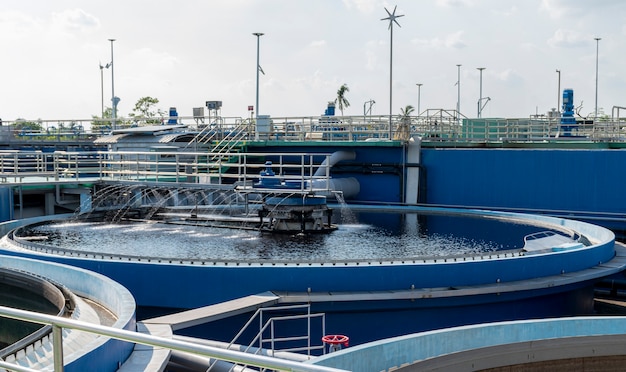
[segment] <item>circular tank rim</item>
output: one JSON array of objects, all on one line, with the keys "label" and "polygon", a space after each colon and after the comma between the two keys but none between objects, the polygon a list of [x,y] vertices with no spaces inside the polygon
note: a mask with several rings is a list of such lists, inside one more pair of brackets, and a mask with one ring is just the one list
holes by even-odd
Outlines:
[{"label": "circular tank rim", "polygon": [[[0,279],[5,284],[20,291],[27,291],[44,299],[51,303],[57,311],[50,315],[64,316],[67,310],[66,301],[68,301],[68,305],[73,307],[72,301],[71,297],[67,297],[63,290],[58,286],[45,278],[30,272],[20,270],[20,271],[4,267],[0,267]],[[0,349],[0,356],[3,358],[20,350],[40,339],[51,332],[51,326],[47,325],[42,325],[39,329],[10,344],[4,348]]]},{"label": "circular tank rim", "polygon": [[[0,269],[19,270],[35,274],[62,285],[70,291],[100,304],[115,314],[118,318],[110,327],[134,331],[136,330],[136,302],[130,291],[116,281],[104,275],[83,268],[47,261],[24,257],[5,255],[0,254]],[[66,368],[70,365],[83,366],[82,370],[88,370],[90,365],[105,365],[110,364],[116,366],[118,362],[124,362],[134,348],[134,344],[105,337],[98,337],[87,345],[75,345],[79,348],[65,350],[65,359]]]},{"label": "circular tank rim", "polygon": [[[410,211],[429,211],[433,213],[458,213],[516,219],[525,219],[573,230],[586,236],[596,244],[590,246],[563,251],[528,255],[496,253],[463,259],[448,259],[376,261],[340,261],[312,263],[270,262],[259,263],[230,261],[172,260],[130,256],[91,255],[72,251],[52,250],[39,252],[17,247],[2,247],[0,251],[9,254],[57,261],[97,271],[111,277],[127,286],[135,292],[134,286],[145,287],[132,276],[141,271],[145,275],[152,275],[177,277],[184,282],[201,280],[206,283],[222,283],[212,289],[216,301],[272,290],[301,292],[311,288],[315,291],[382,291],[421,288],[437,289],[500,284],[575,273],[594,268],[602,268],[594,271],[607,275],[608,269],[602,265],[616,257],[614,234],[610,230],[583,222],[544,216],[525,215],[517,213],[431,207],[385,207],[361,206],[365,208]],[[163,289],[175,291],[174,283],[161,283]],[[151,299],[148,303],[159,301],[156,294],[143,294]],[[133,273],[128,272],[129,265],[133,265]],[[247,282],[246,286],[238,285],[242,281]],[[36,221],[24,221],[23,225]],[[138,302],[146,304],[142,297]]]},{"label": "circular tank rim", "polygon": [[[110,258],[62,255],[27,250],[17,247],[0,247],[0,253],[62,263],[85,268],[111,277],[131,290],[140,305],[179,308],[189,308],[204,306],[250,295],[272,291],[296,293],[328,293],[334,295],[344,293],[394,293],[398,291],[413,291],[412,298],[429,298],[438,294],[453,301],[463,301],[459,296],[467,299],[476,297],[473,289],[486,293],[498,293],[507,288],[523,289],[525,293],[539,289],[566,290],[566,287],[608,276],[624,269],[623,251],[619,256],[612,231],[586,223],[543,216],[531,216],[537,221],[554,222],[566,228],[573,228],[603,243],[596,246],[551,253],[525,256],[487,256],[465,262],[445,260],[422,262],[398,262],[292,264],[276,262],[264,264],[238,264],[234,262],[219,263],[178,260],[174,262],[152,261],[140,257]],[[0,224],[0,232],[30,223],[70,217],[66,214]],[[489,214],[509,218],[520,217],[519,213],[493,212]],[[426,208],[432,211],[448,212],[456,209],[442,208]],[[459,209],[466,213],[484,213],[485,211]],[[425,209],[416,207],[405,207],[405,211]],[[188,283],[183,291],[179,283]],[[205,283],[220,283],[208,287]],[[143,278],[152,278],[148,284]],[[159,291],[149,290],[156,287]]]},{"label": "circular tank rim", "polygon": [[[215,266],[255,267],[272,266],[326,266],[331,265],[354,266],[365,266],[411,264],[442,264],[450,262],[478,261],[505,258],[523,259],[532,257],[553,255],[566,252],[548,252],[525,255],[516,250],[495,252],[472,255],[458,255],[427,257],[408,257],[365,259],[338,259],[322,261],[271,260],[225,259],[188,259],[134,255],[112,254],[84,251],[49,246],[28,241],[24,246],[18,241],[11,240],[12,243],[31,252],[45,255],[50,254],[58,256],[99,260],[119,260],[159,264]],[[359,211],[404,212],[417,212],[431,214],[438,214],[505,219],[513,221],[521,221],[538,226],[559,230],[565,230],[583,235],[593,242],[592,245],[566,251],[571,252],[596,249],[606,247],[605,253],[598,258],[602,262],[608,261],[613,254],[610,249],[615,240],[615,234],[607,228],[580,221],[548,216],[486,210],[442,207],[402,206],[355,205],[350,204],[350,208]],[[27,226],[63,219],[69,215],[57,215],[46,218],[24,219],[19,225],[11,221],[11,229],[2,228],[5,223],[0,224],[0,233],[3,232],[4,238],[11,233]]]},{"label": "circular tank rim", "polygon": [[[616,341],[617,337],[624,338],[623,330],[626,323],[626,317],[622,316],[609,317],[605,316],[581,316],[549,319],[531,319],[467,325],[421,332],[379,340],[358,345],[314,358],[303,363],[342,369],[348,367],[348,369],[386,370],[395,366],[410,366],[407,370],[430,369],[465,369],[478,364],[480,370],[545,361],[564,360],[579,357],[602,357],[626,354]],[[532,360],[528,360],[529,352],[535,356]]]}]

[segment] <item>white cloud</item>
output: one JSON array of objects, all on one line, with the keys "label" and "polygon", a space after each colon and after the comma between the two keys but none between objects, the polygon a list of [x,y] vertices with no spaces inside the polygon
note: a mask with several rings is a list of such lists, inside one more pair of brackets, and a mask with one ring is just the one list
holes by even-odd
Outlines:
[{"label": "white cloud", "polygon": [[521,85],[524,81],[524,77],[515,70],[510,68],[498,73],[495,74],[496,78],[501,81],[510,85]]},{"label": "white cloud", "polygon": [[327,44],[326,40],[316,40],[310,43],[311,48],[312,47],[323,47],[327,45]]},{"label": "white cloud", "polygon": [[458,31],[453,33],[449,34],[442,39],[437,37],[430,39],[414,39],[411,41],[412,43],[422,47],[441,48],[461,49],[467,46],[466,42],[462,38],[464,31]]},{"label": "white cloud", "polygon": [[551,18],[556,19],[568,17],[575,19],[587,15],[597,15],[611,8],[623,9],[624,0],[597,0],[593,1],[585,0],[542,0],[541,3],[540,9],[548,14]]},{"label": "white cloud", "polygon": [[462,37],[464,33],[464,31],[458,31],[456,32],[448,35],[445,40],[445,46],[449,48],[454,48],[458,49],[463,48],[468,45],[463,41]]},{"label": "white cloud", "polygon": [[522,51],[532,53],[537,53],[542,49],[535,44],[530,42],[523,42],[525,43],[521,43],[519,46]]},{"label": "white cloud", "polygon": [[312,89],[319,90],[319,89],[336,83],[332,82],[334,81],[330,81],[325,78],[323,73],[319,70],[315,70],[314,73],[308,76],[300,77],[293,80],[295,85],[303,86],[307,89]]},{"label": "white cloud", "polygon": [[555,47],[561,47],[566,48],[579,47],[584,46],[589,44],[589,41],[593,39],[577,31],[571,30],[560,29],[555,31],[554,35],[547,41],[550,46]]},{"label": "white cloud", "polygon": [[168,53],[162,52],[156,52],[149,48],[142,48],[133,52],[131,56],[132,63],[143,67],[144,70],[148,70],[152,73],[161,71],[174,70],[180,62],[176,57]]},{"label": "white cloud", "polygon": [[354,8],[363,13],[371,13],[380,7],[380,1],[376,0],[343,0],[344,5],[349,9]]},{"label": "white cloud", "polygon": [[473,2],[469,0],[437,0],[436,3],[439,6],[451,8],[466,7],[468,7],[473,6]]},{"label": "white cloud", "polygon": [[559,4],[559,0],[542,0],[540,9],[548,14],[553,19],[562,17],[569,10],[563,4]]},{"label": "white cloud", "polygon": [[9,11],[7,12],[0,12],[0,40],[18,40],[31,37],[29,35],[37,34],[42,29],[43,23],[42,21],[34,17],[24,13],[16,11]]},{"label": "white cloud", "polygon": [[[191,114],[191,107],[201,107],[205,100],[223,100],[223,116],[248,115],[247,106],[255,102],[255,62],[257,41],[252,32],[266,33],[261,40],[261,63],[267,75],[261,76],[261,111],[272,116],[319,114],[341,84],[349,83],[352,106],[346,113],[360,113],[364,101],[374,99],[380,112],[388,110],[389,32],[382,19],[397,4],[388,0],[356,0],[295,2],[291,0],[272,0],[272,6],[255,0],[226,0],[171,2],[148,8],[143,2],[125,2],[123,11],[105,2],[77,0],[4,2],[0,14],[0,42],[6,53],[0,73],[0,116],[4,119],[25,118],[84,118],[100,112],[101,89],[98,62],[107,63],[110,57],[110,37],[115,38],[115,90],[122,100],[121,113],[128,113],[137,99],[145,95],[158,98],[165,108],[176,105],[181,114]],[[485,67],[485,93],[495,99],[487,105],[492,115],[524,117],[530,112],[547,110],[555,105],[554,68],[563,69],[563,83],[576,89],[578,100],[594,101],[595,36],[600,37],[600,106],[621,105],[620,82],[626,80],[621,64],[621,51],[626,48],[626,8],[621,0],[529,0],[525,1],[479,0],[398,1],[401,28],[394,28],[394,94],[397,106],[415,101],[416,90],[412,83],[423,82],[422,109],[456,106],[457,64],[462,64],[464,102],[474,102],[479,88],[477,66]],[[105,97],[111,89],[111,72],[104,74]],[[465,107],[470,116],[475,104]]]},{"label": "white cloud", "polygon": [[505,9],[491,9],[491,12],[495,15],[499,17],[509,17],[517,15],[519,12],[519,8],[515,5]]},{"label": "white cloud", "polygon": [[100,23],[97,18],[81,9],[68,9],[61,12],[56,12],[52,14],[52,28],[71,34],[90,32],[100,27]]}]

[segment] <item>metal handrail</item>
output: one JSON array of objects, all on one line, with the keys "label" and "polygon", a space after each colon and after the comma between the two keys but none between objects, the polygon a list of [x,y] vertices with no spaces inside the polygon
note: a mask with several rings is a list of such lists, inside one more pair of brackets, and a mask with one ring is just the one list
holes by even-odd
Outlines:
[{"label": "metal handrail", "polygon": [[[89,323],[81,321],[28,311],[0,306],[0,317],[3,317],[52,326],[53,332],[54,372],[60,372],[64,371],[62,329],[70,329],[82,331],[123,341],[184,352],[238,364],[245,364],[257,367],[283,371],[322,372],[339,372],[345,370],[309,364],[288,360],[224,349],[177,340],[169,339],[146,334]],[[0,367],[10,370],[32,372],[36,370],[3,361],[0,361]]]},{"label": "metal handrail", "polygon": [[[256,153],[193,153],[140,151],[130,152],[77,152],[57,151],[53,153],[10,151],[0,151],[0,179],[13,178],[21,180],[25,177],[52,177],[56,180],[78,179],[88,177],[104,180],[146,181],[180,183],[200,183],[202,177],[216,177],[220,184],[225,183],[241,185],[250,185],[259,178],[259,172],[266,167],[264,158],[271,154],[279,160],[272,166],[276,175],[286,180],[324,180],[328,182],[316,182],[315,187],[320,191],[328,191],[330,174],[313,176],[325,159],[327,163],[331,153],[290,153],[278,154]],[[313,187],[313,183],[302,182],[302,191],[307,191],[304,186]],[[227,169],[235,172],[226,172]]]},{"label": "metal handrail", "polygon": [[[433,141],[442,141],[495,142],[505,140],[532,141],[559,137],[560,117],[555,115],[533,115],[527,118],[499,119],[468,118],[455,110],[439,109],[427,109],[421,115],[408,117],[411,124],[411,134]],[[320,140],[325,141],[362,141],[370,139],[389,140],[390,126],[392,131],[400,129],[399,123],[404,122],[407,118],[400,115],[392,116],[390,123],[387,115],[348,116],[271,117],[270,122],[270,129],[268,133],[263,133],[264,139],[286,141]],[[78,141],[110,134],[109,119],[82,119],[80,120],[28,120],[5,121],[0,129],[0,138],[7,143],[21,139],[48,141]],[[177,124],[184,124],[189,132],[197,134],[196,142],[204,142],[208,140],[225,138],[226,134],[237,128],[245,128],[248,139],[256,138],[256,130],[253,120],[239,117],[208,117],[209,125],[204,124],[204,118],[179,116],[174,118],[162,117],[144,118],[139,124],[135,118],[116,118],[116,126],[120,129],[165,122],[174,119]],[[614,106],[611,118],[579,118],[583,121],[576,124],[574,138],[579,140],[598,141],[626,141],[626,127],[614,110],[620,106]],[[67,125],[72,124],[74,129],[60,131],[56,129]],[[21,129],[31,122],[37,129]]]},{"label": "metal handrail", "polygon": [[[310,304],[302,304],[300,305],[294,305],[280,306],[265,308],[261,307],[256,310],[229,343],[227,349],[236,343],[246,330],[251,326],[255,319],[259,318],[259,329],[255,337],[253,338],[245,349],[246,352],[252,348],[254,344],[258,342],[257,352],[263,350],[263,346],[266,342],[272,344],[270,349],[272,357],[276,351],[275,346],[276,342],[307,340],[307,346],[298,348],[280,349],[280,351],[307,351],[307,356],[311,357],[311,350],[324,349],[324,345],[316,346],[311,346],[311,319],[319,317],[322,319],[321,331],[322,335],[326,335],[325,326],[325,313],[310,314]],[[294,320],[296,319],[307,319],[307,335],[287,338],[275,338],[274,326],[277,321],[288,320]],[[263,322],[263,313],[268,312],[291,310],[297,309],[307,309],[306,314],[285,316],[272,317]],[[264,332],[271,326],[271,335],[269,339],[263,338]],[[212,366],[217,362],[213,362]]]}]

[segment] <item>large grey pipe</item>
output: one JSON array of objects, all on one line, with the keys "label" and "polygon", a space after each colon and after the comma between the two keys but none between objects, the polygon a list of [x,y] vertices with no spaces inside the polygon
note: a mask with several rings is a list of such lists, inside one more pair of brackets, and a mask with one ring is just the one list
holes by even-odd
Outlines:
[{"label": "large grey pipe", "polygon": [[346,151],[343,150],[335,152],[325,159],[315,173],[312,183],[313,188],[327,188],[332,191],[343,193],[343,198],[349,198],[357,195],[360,190],[360,185],[357,179],[352,177],[332,179],[329,176],[327,185],[326,179],[317,179],[317,177],[325,177],[330,175],[330,168],[340,161],[347,160],[354,160],[357,154],[353,151]]},{"label": "large grey pipe", "polygon": [[332,154],[323,161],[319,168],[315,171],[314,177],[324,177],[327,173],[330,174],[330,168],[340,161],[345,160],[354,160],[356,157],[356,153],[353,151],[346,151],[340,150],[342,151],[337,151]]}]

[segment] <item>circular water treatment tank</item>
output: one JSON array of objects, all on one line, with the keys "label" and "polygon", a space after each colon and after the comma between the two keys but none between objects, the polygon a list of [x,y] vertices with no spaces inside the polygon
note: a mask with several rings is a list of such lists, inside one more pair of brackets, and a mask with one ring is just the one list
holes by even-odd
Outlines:
[{"label": "circular water treatment tank", "polygon": [[[0,269],[0,305],[15,308],[52,315],[63,315],[71,305],[64,291],[49,281],[37,276],[24,272]],[[49,326],[0,317],[0,358],[26,347],[46,335],[52,330]]]},{"label": "circular water treatment tank", "polygon": [[[138,305],[146,309],[186,309],[214,304],[270,291],[292,302],[314,302],[315,310],[328,313],[327,324],[332,333],[349,335],[356,344],[401,334],[455,325],[525,317],[551,317],[592,312],[593,281],[621,270],[621,264],[603,265],[615,259],[614,234],[608,230],[577,221],[493,211],[414,207],[351,206],[335,215],[341,218],[338,230],[324,236],[275,235],[247,229],[219,228],[186,219],[190,213],[169,211],[165,220],[108,222],[59,218],[43,223],[34,223],[12,230],[2,242],[2,248],[15,254],[70,264],[99,272],[120,282],[133,293]],[[583,245],[577,248],[530,254],[524,250],[525,237],[547,231]],[[380,317],[385,318],[385,327],[363,329],[362,324],[375,324]],[[227,340],[240,329],[240,324],[232,334],[222,336]]]},{"label": "circular water treatment tank", "polygon": [[[124,221],[114,222],[85,219],[58,220],[28,225],[15,230],[11,237],[22,247],[43,251],[50,250],[98,255],[129,255],[154,258],[249,262],[265,262],[275,260],[291,262],[315,262],[404,259],[465,256],[507,251],[519,251],[524,245],[524,236],[539,231],[551,230],[559,226],[548,227],[528,222],[469,215],[437,213],[409,213],[347,210],[333,214],[338,226],[337,230],[327,235],[267,235],[257,230],[239,229],[236,224],[226,228],[202,225],[202,221],[179,220],[170,215],[168,219],[157,221]],[[567,229],[555,230],[567,235],[575,234]],[[215,220],[228,216],[214,215]]]}]

